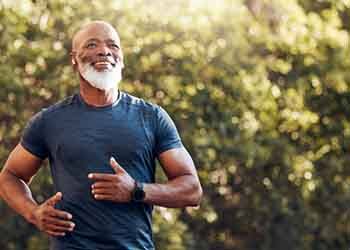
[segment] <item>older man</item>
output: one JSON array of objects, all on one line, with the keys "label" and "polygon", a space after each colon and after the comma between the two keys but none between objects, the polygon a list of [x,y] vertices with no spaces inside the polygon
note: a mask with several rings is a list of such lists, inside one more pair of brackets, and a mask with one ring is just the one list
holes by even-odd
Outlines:
[{"label": "older man", "polygon": [[[79,94],[74,95],[39,112],[31,119],[26,127],[20,142],[11,153],[0,175],[0,194],[7,203],[27,220],[41,230],[52,236],[52,250],[90,250],[155,249],[152,239],[151,216],[153,205],[172,207],[197,206],[203,193],[192,159],[182,144],[174,123],[163,109],[119,90],[118,84],[122,77],[123,57],[119,36],[111,25],[102,21],[95,21],[86,25],[76,33],[73,39],[71,58],[74,70],[79,74],[80,88]],[[42,204],[37,204],[33,198],[28,185],[45,158],[49,159],[53,180],[57,193]],[[156,157],[159,161],[168,179],[167,183],[155,184],[155,161]]]}]

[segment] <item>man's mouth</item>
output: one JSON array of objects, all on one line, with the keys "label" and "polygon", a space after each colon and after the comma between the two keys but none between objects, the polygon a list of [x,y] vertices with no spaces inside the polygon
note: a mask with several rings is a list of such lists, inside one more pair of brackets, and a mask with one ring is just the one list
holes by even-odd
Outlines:
[{"label": "man's mouth", "polygon": [[115,63],[108,61],[95,61],[90,64],[95,70],[100,71],[112,70],[116,65]]},{"label": "man's mouth", "polygon": [[92,62],[91,65],[94,66],[107,66],[107,68],[110,64],[113,68],[115,65],[116,64],[108,61],[100,61],[98,62]]}]

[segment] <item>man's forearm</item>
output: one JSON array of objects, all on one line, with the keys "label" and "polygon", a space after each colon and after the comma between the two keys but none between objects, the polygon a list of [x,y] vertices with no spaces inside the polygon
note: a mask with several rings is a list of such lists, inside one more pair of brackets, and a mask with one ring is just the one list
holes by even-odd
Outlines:
[{"label": "man's forearm", "polygon": [[163,184],[144,184],[144,190],[146,194],[144,202],[151,204],[160,206],[176,208],[188,206],[198,206],[200,202],[202,194],[202,190],[198,180],[192,175],[184,175],[173,179]]},{"label": "man's forearm", "polygon": [[0,194],[7,204],[18,213],[24,217],[29,222],[33,223],[33,216],[32,212],[37,205],[37,204],[33,198],[30,190],[27,184],[22,180],[13,174],[9,171],[5,169],[0,174]]}]

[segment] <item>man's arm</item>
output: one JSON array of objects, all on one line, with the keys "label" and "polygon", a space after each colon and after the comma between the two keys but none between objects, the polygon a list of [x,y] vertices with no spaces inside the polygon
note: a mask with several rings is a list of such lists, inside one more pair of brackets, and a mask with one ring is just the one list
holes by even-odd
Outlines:
[{"label": "man's arm", "polygon": [[191,157],[185,148],[181,147],[165,151],[159,155],[159,160],[165,173],[168,178],[168,182],[161,184],[144,184],[145,197],[144,202],[151,204],[167,207],[175,207],[195,206],[199,205],[202,195],[202,190],[198,176],[193,162]]},{"label": "man's arm", "polygon": [[[144,184],[145,197],[144,202],[155,205],[167,207],[176,207],[195,206],[199,205],[202,195],[202,189],[192,160],[189,154],[184,147],[168,150],[160,154],[159,159],[164,171],[168,178],[168,182],[161,184]],[[95,199],[100,200],[107,200],[117,202],[129,202],[132,198],[132,193],[135,187],[135,181],[112,157],[110,163],[115,173],[113,174],[95,173],[91,173],[87,176],[94,181],[91,187],[91,191]]]},{"label": "man's arm", "polygon": [[32,155],[28,152],[19,144],[15,148],[10,154],[0,174],[0,195],[8,204],[12,208],[26,219],[31,222],[33,222],[32,214],[31,211],[38,205],[32,197],[31,192],[27,184],[29,184],[32,178],[41,166],[42,160]]},{"label": "man's arm", "polygon": [[68,213],[55,209],[54,206],[62,197],[62,193],[58,193],[39,206],[34,199],[28,186],[32,178],[38,171],[42,162],[42,160],[29,152],[19,144],[18,144],[9,156],[0,174],[0,196],[6,201],[8,205],[25,218],[29,222],[35,224],[39,229],[48,233],[54,236],[64,235],[64,231],[68,231],[69,229],[73,228],[72,223],[67,220],[72,217]]}]

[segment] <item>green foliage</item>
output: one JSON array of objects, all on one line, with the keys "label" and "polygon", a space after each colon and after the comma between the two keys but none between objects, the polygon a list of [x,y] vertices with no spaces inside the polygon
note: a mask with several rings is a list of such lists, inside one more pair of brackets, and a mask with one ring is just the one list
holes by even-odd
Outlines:
[{"label": "green foliage", "polygon": [[[163,106],[175,120],[184,142],[194,159],[203,185],[205,194],[200,208],[187,208],[183,210],[156,208],[154,214],[154,237],[158,249],[172,250],[191,249],[249,250],[312,249],[347,249],[350,243],[350,215],[348,207],[350,200],[349,153],[350,139],[349,84],[350,80],[349,37],[350,4],[348,0],[302,0],[270,1],[262,0],[176,1],[102,1],[54,0],[50,1],[4,0],[0,3],[0,87],[0,160],[3,165],[10,151],[18,142],[24,125],[35,112],[78,90],[78,82],[69,65],[70,39],[80,25],[88,20],[103,19],[112,23],[118,30],[121,36],[126,65],[122,89]],[[0,248],[6,250],[47,249],[48,239],[0,202],[1,219],[0,228]],[[35,198],[40,202],[53,193],[49,170],[45,166],[31,185]]]}]

